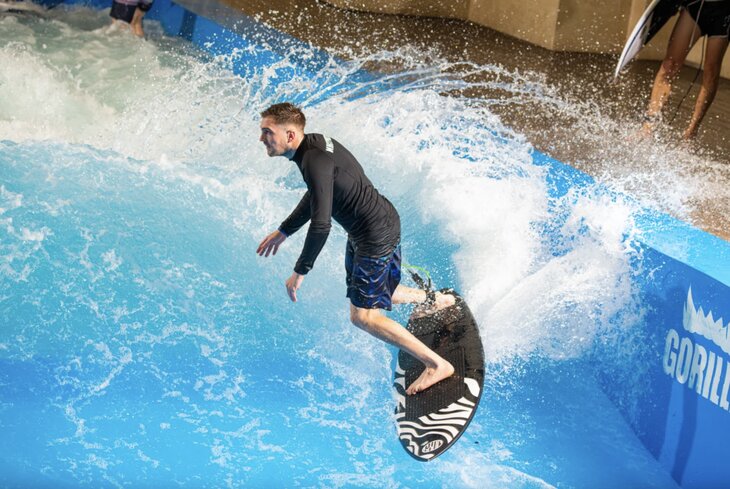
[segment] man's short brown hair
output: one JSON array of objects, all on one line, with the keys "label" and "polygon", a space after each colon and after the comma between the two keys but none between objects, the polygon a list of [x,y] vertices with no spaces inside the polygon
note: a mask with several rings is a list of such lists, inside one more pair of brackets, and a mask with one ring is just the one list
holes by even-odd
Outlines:
[{"label": "man's short brown hair", "polygon": [[273,119],[276,124],[292,124],[302,129],[304,129],[306,122],[305,116],[301,109],[290,103],[286,102],[272,105],[262,112],[260,117],[264,118],[269,117]]}]

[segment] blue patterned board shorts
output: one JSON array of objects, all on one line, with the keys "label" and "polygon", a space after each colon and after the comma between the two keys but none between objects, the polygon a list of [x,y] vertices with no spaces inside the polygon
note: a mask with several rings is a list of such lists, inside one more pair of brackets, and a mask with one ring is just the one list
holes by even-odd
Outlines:
[{"label": "blue patterned board shorts", "polygon": [[353,305],[360,308],[392,310],[392,295],[401,280],[401,254],[400,245],[396,246],[392,253],[379,258],[373,257],[361,256],[356,253],[352,243],[348,240],[345,260],[347,291],[347,296]]}]

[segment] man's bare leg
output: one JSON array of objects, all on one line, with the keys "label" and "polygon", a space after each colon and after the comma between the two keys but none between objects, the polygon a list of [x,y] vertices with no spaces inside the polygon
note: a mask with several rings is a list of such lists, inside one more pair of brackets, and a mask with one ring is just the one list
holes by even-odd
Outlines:
[{"label": "man's bare leg", "polygon": [[424,371],[406,390],[407,395],[416,394],[449,377],[454,374],[454,368],[451,364],[428,347],[400,324],[383,315],[380,309],[366,309],[357,307],[351,304],[350,309],[352,323],[375,337],[399,348],[405,351],[423,363],[426,367]]}]

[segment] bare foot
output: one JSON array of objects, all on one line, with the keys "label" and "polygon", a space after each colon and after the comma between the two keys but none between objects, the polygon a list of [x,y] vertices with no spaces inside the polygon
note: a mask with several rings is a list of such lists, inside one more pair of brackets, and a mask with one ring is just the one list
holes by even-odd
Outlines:
[{"label": "bare foot", "polygon": [[439,363],[436,368],[427,367],[423,372],[406,390],[406,394],[411,395],[424,391],[433,385],[451,376],[454,372],[454,368],[450,363],[443,359],[443,363]]},{"label": "bare foot", "polygon": [[647,121],[642,124],[640,129],[635,133],[631,135],[627,138],[630,142],[637,142],[641,141],[646,140],[652,137],[654,132],[654,123]]},{"label": "bare foot", "polygon": [[419,304],[414,312],[414,316],[417,318],[426,316],[455,305],[456,299],[454,295],[450,293],[435,292],[435,300],[432,304],[428,305],[425,303]]},{"label": "bare foot", "polygon": [[697,135],[698,130],[695,128],[688,127],[683,133],[682,138],[685,142],[693,142],[695,139]]}]

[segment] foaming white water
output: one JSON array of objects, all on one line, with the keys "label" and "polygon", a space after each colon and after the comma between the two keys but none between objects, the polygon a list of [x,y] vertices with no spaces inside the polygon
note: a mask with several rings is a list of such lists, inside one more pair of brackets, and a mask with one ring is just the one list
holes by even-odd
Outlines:
[{"label": "foaming white water", "polygon": [[[53,18],[32,20],[10,16],[1,18],[3,37],[0,60],[6,68],[0,75],[3,84],[13,95],[0,100],[0,137],[17,141],[47,139],[86,144],[112,149],[129,156],[157,160],[164,155],[176,159],[194,153],[212,113],[219,125],[229,108],[229,117],[240,111],[240,79],[184,54],[186,47],[182,41],[154,40],[159,31],[150,23],[151,41],[139,40],[124,30],[112,27],[105,12],[77,8],[68,13],[60,11]],[[216,146],[215,135],[205,139],[206,150]],[[216,86],[222,78],[226,80],[226,87]],[[236,92],[226,97],[232,87]]]},{"label": "foaming white water", "polygon": [[[629,327],[639,319],[640,311],[634,301],[634,291],[631,285],[633,272],[627,259],[634,251],[627,249],[625,233],[631,229],[631,207],[605,198],[591,199],[583,196],[576,204],[561,231],[566,239],[577,239],[562,256],[551,258],[532,269],[492,307],[485,313],[489,341],[486,346],[490,359],[497,359],[511,353],[525,356],[535,351],[541,352],[556,360],[581,357],[591,346],[598,335],[611,327],[619,327],[612,320],[620,314],[626,314],[623,327]],[[507,325],[503,329],[495,325]]]},{"label": "foaming white water", "polygon": [[[428,67],[419,60],[396,53],[380,53],[347,65],[328,65],[322,77],[345,87],[344,79],[361,65],[392,62],[405,65],[405,74],[384,77],[390,80],[400,77],[408,89],[386,90],[351,99],[362,87],[348,88],[308,107],[309,131],[324,132],[342,142],[359,158],[378,187],[395,202],[404,218],[404,250],[406,257],[430,254],[423,235],[436,231],[439,243],[452,249],[437,266],[453,266],[453,271],[439,274],[465,293],[484,329],[490,361],[538,350],[557,357],[578,355],[614,313],[631,304],[632,295],[624,236],[631,233],[630,205],[587,195],[575,201],[570,194],[557,204],[568,215],[558,234],[565,247],[557,258],[541,233],[552,221],[544,167],[532,165],[532,147],[488,109],[493,101],[442,96],[443,91],[467,89],[470,84],[449,73],[453,66]],[[105,14],[94,15],[83,10],[87,16],[81,28],[53,19],[30,25],[13,18],[2,19],[11,40],[1,49],[8,86],[28,86],[5,104],[0,137],[14,140],[51,139],[109,148],[140,161],[130,161],[131,168],[144,175],[151,165],[228,203],[240,228],[254,240],[276,226],[300,197],[302,186],[295,168],[284,159],[268,160],[258,142],[257,112],[275,99],[306,92],[309,100],[319,100],[311,82],[293,80],[285,83],[277,94],[267,92],[275,66],[251,79],[238,78],[226,68],[237,54],[209,63],[171,49],[163,42],[141,41],[125,33],[110,31]],[[497,67],[465,67],[487,78],[471,85],[510,88],[516,97],[544,97],[549,104],[558,104],[538,80]],[[339,274],[341,249],[335,232],[329,251],[317,263],[333,262],[332,273]],[[295,237],[279,259],[293,260],[298,242]],[[63,37],[63,51],[50,43]]]},{"label": "foaming white water", "polygon": [[447,462],[442,469],[446,473],[452,474],[458,477],[462,487],[472,489],[498,489],[506,487],[518,489],[553,489],[554,486],[539,478],[530,475],[506,464],[510,457],[509,451],[493,445],[486,453],[472,448],[464,450],[462,454],[463,459],[459,463]]},{"label": "foaming white water", "polygon": [[[726,238],[728,203],[722,196],[730,178],[730,171],[724,155],[715,151],[680,142],[681,127],[660,126],[651,137],[642,137],[639,132],[640,125],[635,119],[644,111],[644,105],[627,110],[625,97],[635,98],[636,94],[625,94],[619,90],[612,91],[613,97],[592,98],[606,88],[594,86],[571,86],[576,82],[568,77],[563,84],[555,85],[537,82],[541,90],[524,99],[521,108],[529,112],[533,108],[546,123],[529,129],[529,133],[560,159],[594,176],[617,191],[629,194],[640,200],[641,204],[673,215]],[[671,119],[672,108],[668,107],[666,119]],[[555,125],[550,124],[551,120],[560,121]]]}]

